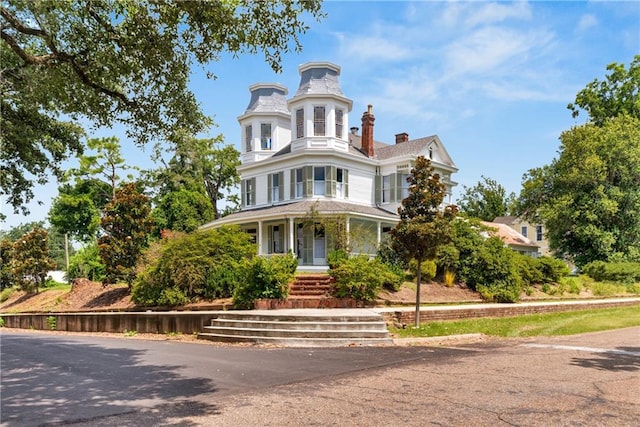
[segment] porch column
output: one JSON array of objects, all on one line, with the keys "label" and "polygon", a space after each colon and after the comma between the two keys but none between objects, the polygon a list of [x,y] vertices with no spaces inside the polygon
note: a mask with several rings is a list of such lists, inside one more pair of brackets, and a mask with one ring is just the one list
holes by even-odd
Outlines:
[{"label": "porch column", "polygon": [[258,255],[263,255],[262,248],[262,234],[263,236],[262,229],[262,221],[260,220],[258,221],[257,234],[257,241],[258,245],[257,250]]},{"label": "porch column", "polygon": [[351,246],[350,245],[350,217],[346,215],[345,226],[346,239],[347,247]]},{"label": "porch column", "polygon": [[293,253],[297,256],[298,256],[295,242],[294,225],[294,218],[290,218],[288,219],[289,223],[289,240],[288,238],[289,246],[289,252]]},{"label": "porch column", "polygon": [[379,221],[377,221],[377,246],[380,247],[381,239],[381,222]]}]

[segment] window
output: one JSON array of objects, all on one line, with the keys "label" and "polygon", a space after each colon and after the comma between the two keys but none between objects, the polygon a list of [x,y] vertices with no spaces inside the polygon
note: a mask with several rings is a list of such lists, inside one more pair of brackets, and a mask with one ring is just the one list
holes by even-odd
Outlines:
[{"label": "window", "polygon": [[314,136],[325,136],[325,107],[323,106],[318,107],[314,107]]},{"label": "window", "polygon": [[525,225],[521,226],[521,232],[522,236],[527,237],[528,237],[528,230],[527,226],[523,226]]},{"label": "window", "polygon": [[268,226],[268,239],[269,237],[268,253],[272,254],[275,253],[284,253],[284,235],[283,231],[279,225]]},{"label": "window", "polygon": [[543,229],[542,225],[537,225],[536,228],[536,240],[538,241],[542,241],[543,239]]},{"label": "window", "polygon": [[401,201],[409,196],[409,190],[410,184],[408,181],[409,174],[400,174],[401,186]]},{"label": "window", "polygon": [[271,124],[269,123],[262,123],[261,126],[261,149],[264,150],[271,150],[272,146],[272,139]]},{"label": "window", "polygon": [[253,126],[249,125],[245,127],[245,151],[247,152],[251,152],[252,150],[252,127]]},{"label": "window", "polygon": [[343,132],[343,110],[339,109],[336,109],[335,114],[335,137],[338,138],[342,138]]},{"label": "window", "polygon": [[270,175],[270,192],[271,200],[272,202],[276,202],[280,200],[279,196],[280,192],[280,185],[279,174],[275,173],[277,174],[274,174]]},{"label": "window", "polygon": [[382,177],[382,203],[389,203],[391,200],[391,177],[392,176],[388,175]]},{"label": "window", "polygon": [[346,198],[346,191],[347,181],[346,177],[347,173],[346,170],[337,167],[336,172],[336,197],[341,198]]},{"label": "window", "polygon": [[303,196],[303,169],[295,169],[295,179],[294,183],[295,183],[294,197],[297,198],[302,198]]},{"label": "window", "polygon": [[325,166],[315,166],[314,169],[314,195],[325,195]]},{"label": "window", "polygon": [[296,111],[296,138],[300,138],[304,137],[304,111],[303,109],[299,109],[297,110]]},{"label": "window", "polygon": [[244,205],[247,206],[255,205],[256,202],[255,197],[255,177],[250,179],[244,180],[242,182],[243,197]]},{"label": "window", "polygon": [[254,228],[250,229],[247,229],[246,232],[248,234],[251,236],[251,242],[255,244],[256,242],[257,244],[257,230]]}]

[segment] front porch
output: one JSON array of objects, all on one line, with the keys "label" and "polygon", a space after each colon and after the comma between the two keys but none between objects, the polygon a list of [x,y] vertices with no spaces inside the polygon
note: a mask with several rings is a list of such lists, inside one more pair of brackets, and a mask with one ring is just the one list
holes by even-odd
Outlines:
[{"label": "front porch", "polygon": [[235,224],[252,236],[257,248],[257,253],[262,256],[270,256],[278,254],[293,253],[298,259],[298,272],[327,272],[327,256],[334,249],[347,247],[352,254],[375,255],[380,244],[397,222],[397,215],[378,208],[325,200],[314,201],[303,201],[266,208],[241,211],[206,225],[202,228],[214,227],[229,224]]}]

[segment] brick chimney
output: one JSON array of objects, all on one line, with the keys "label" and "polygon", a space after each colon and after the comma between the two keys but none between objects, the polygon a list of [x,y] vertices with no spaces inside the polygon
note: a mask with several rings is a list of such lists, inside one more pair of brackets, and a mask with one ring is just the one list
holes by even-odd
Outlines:
[{"label": "brick chimney", "polygon": [[368,105],[368,110],[363,114],[362,119],[362,129],[361,148],[365,155],[369,157],[373,157],[374,153],[373,140],[373,128],[375,119],[372,110],[372,105]]},{"label": "brick chimney", "polygon": [[409,135],[406,133],[400,133],[395,135],[395,143],[397,144],[405,142],[408,142],[409,138]]}]

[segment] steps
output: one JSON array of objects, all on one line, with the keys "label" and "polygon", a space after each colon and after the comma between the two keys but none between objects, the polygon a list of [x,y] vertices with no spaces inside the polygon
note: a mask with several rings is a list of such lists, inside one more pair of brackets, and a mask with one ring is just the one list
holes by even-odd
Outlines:
[{"label": "steps", "polygon": [[210,326],[205,326],[203,332],[198,335],[199,338],[223,342],[250,342],[291,347],[327,347],[352,346],[391,345],[392,341],[387,330],[386,325],[381,315],[368,310],[354,309],[323,310],[303,309],[301,310],[279,310],[275,311],[261,310],[221,312],[216,318],[212,319]]},{"label": "steps", "polygon": [[290,286],[289,297],[311,297],[309,296],[322,297],[329,296],[331,291],[332,286],[335,281],[333,278],[325,274],[300,274],[295,277],[295,281]]}]

